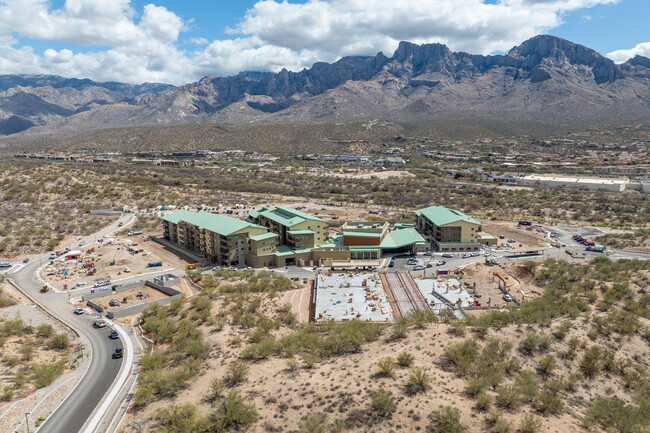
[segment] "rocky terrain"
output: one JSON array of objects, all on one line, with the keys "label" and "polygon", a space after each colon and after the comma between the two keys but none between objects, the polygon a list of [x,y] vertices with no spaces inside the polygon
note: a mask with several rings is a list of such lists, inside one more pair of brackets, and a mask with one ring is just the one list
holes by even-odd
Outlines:
[{"label": "rocky terrain", "polygon": [[297,72],[282,71],[277,74],[246,72],[230,77],[206,77],[197,82],[178,87],[155,84],[135,86],[116,83],[94,83],[88,80],[68,80],[58,77],[0,77],[0,134],[22,133],[74,132],[128,126],[199,123],[277,123],[331,121],[351,119],[387,118],[393,120],[426,119],[486,119],[571,124],[596,121],[643,120],[650,118],[650,59],[638,56],[619,66],[589,48],[555,37],[543,35],[535,37],[510,50],[506,55],[485,56],[453,52],[442,44],[415,45],[404,41],[390,58],[381,53],[373,57],[346,57],[334,63],[315,63],[312,68]]}]

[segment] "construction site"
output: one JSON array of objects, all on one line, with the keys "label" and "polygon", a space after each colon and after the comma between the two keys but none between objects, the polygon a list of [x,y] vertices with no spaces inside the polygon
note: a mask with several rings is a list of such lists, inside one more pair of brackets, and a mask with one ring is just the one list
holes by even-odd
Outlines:
[{"label": "construction site", "polygon": [[533,273],[524,266],[514,265],[494,267],[483,264],[475,264],[453,270],[449,273],[430,277],[412,276],[407,272],[354,272],[318,274],[315,282],[313,301],[315,311],[313,318],[316,322],[358,320],[376,322],[392,322],[401,317],[406,317],[416,310],[425,311],[429,309],[439,316],[446,310],[458,319],[464,319],[469,314],[480,314],[481,311],[506,308],[511,303],[520,305],[528,299],[540,296],[539,289],[533,285]]},{"label": "construction site", "polygon": [[102,281],[111,281],[129,276],[129,274],[135,275],[147,272],[153,266],[159,270],[163,263],[159,256],[146,249],[136,241],[128,239],[103,239],[96,244],[85,246],[76,251],[71,251],[60,255],[56,258],[50,260],[42,269],[41,276],[46,282],[60,290],[66,290],[84,287],[91,287],[95,284]]}]

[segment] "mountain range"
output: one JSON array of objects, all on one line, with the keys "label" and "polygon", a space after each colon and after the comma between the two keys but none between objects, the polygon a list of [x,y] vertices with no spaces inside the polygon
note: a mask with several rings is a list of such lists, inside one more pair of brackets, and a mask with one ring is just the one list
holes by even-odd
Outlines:
[{"label": "mountain range", "polygon": [[396,120],[437,118],[458,119],[476,118],[568,124],[604,120],[638,120],[650,118],[650,59],[639,56],[619,65],[591,49],[557,37],[542,35],[527,40],[504,55],[477,55],[452,51],[444,45],[402,42],[390,58],[379,52],[375,57],[345,57],[334,63],[317,63],[299,72],[281,71],[277,73],[244,72],[232,77],[206,77],[197,82],[177,87],[164,84],[141,84],[105,83],[51,76],[0,75],[0,135],[71,132],[139,125],[163,125],[189,123],[227,123],[236,124],[304,122],[380,118]]}]

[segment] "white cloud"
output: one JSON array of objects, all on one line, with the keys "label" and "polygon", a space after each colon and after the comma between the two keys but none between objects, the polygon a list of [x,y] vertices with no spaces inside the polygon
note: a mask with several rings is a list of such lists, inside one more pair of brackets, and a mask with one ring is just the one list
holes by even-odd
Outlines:
[{"label": "white cloud", "polygon": [[[599,4],[615,3],[619,0],[501,0],[495,4],[485,4],[483,0],[311,0],[303,4],[262,0],[249,9],[239,24],[226,30],[237,38],[210,41],[200,37],[190,39],[196,50],[188,52],[180,49],[179,36],[193,20],[184,21],[172,11],[150,3],[141,10],[134,9],[132,0],[67,0],[63,7],[53,10],[49,0],[0,0],[0,73],[49,73],[102,80],[115,80],[131,82],[158,81],[180,84],[195,80],[204,75],[229,75],[244,70],[278,71],[283,68],[298,70],[319,61],[334,61],[345,55],[375,55],[379,50],[390,56],[402,39],[418,43],[438,42],[447,44],[451,49],[485,54],[496,51],[505,51],[531,37],[561,25],[563,12],[591,7]],[[47,50],[43,55],[38,55],[28,46],[19,46],[16,39],[20,37],[85,45],[99,48],[85,52]]]},{"label": "white cloud", "polygon": [[607,58],[608,57],[617,63],[624,63],[629,59],[634,57],[638,55],[650,58],[650,42],[643,43],[639,43],[634,47],[630,49],[624,50],[626,49],[614,51],[607,54]]}]

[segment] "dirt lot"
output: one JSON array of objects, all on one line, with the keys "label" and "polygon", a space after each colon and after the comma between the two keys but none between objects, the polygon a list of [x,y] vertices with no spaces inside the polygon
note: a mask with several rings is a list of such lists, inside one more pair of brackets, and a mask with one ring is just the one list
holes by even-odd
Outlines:
[{"label": "dirt lot", "polygon": [[[150,287],[142,286],[144,287],[138,287],[122,292],[115,294],[110,294],[101,298],[95,299],[92,301],[102,306],[109,311],[144,302],[151,302],[169,297],[167,295]],[[109,306],[109,303],[112,298],[118,299],[121,304],[119,307],[113,307]],[[142,297],[138,298],[137,296],[141,291]],[[122,302],[125,297],[127,302]]]},{"label": "dirt lot", "polygon": [[498,239],[498,245],[502,245],[510,239],[513,239],[517,242],[513,245],[515,248],[538,247],[543,247],[550,242],[546,234],[547,233],[541,233],[536,231],[536,227],[530,227],[524,228],[515,222],[491,222],[484,224],[482,228],[483,232],[496,236],[498,238],[502,235],[505,239]]},{"label": "dirt lot", "polygon": [[[80,260],[67,260],[63,257],[60,257],[44,267],[41,275],[48,282],[61,290],[66,283],[69,289],[73,289],[81,282],[85,282],[87,287],[98,281],[114,279],[129,276],[124,271],[126,267],[130,268],[131,276],[151,271],[146,265],[150,262],[163,261],[163,268],[155,268],[160,270],[170,266],[157,255],[151,252],[149,247],[153,242],[143,242],[139,240],[132,240],[116,239],[111,243],[105,243],[101,245],[84,246]],[[131,254],[126,250],[126,245],[135,245],[134,248],[143,249],[137,254]],[[94,275],[87,275],[94,270]],[[109,264],[114,261],[113,265]]]}]

